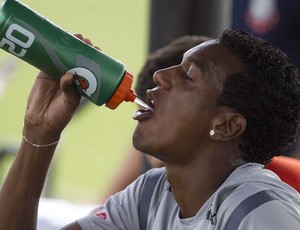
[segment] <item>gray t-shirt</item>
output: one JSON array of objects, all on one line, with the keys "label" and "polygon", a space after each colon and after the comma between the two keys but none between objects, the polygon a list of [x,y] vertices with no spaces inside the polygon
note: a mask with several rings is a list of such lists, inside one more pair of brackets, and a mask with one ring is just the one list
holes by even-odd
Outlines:
[{"label": "gray t-shirt", "polygon": [[253,163],[247,163],[234,170],[233,172],[215,193],[211,196],[194,217],[185,219],[180,219],[179,208],[174,198],[168,182],[165,176],[164,168],[150,170],[145,174],[141,176],[124,190],[116,195],[110,197],[104,205],[92,211],[88,216],[78,220],[79,225],[85,230],[104,229],[118,229],[139,230],[139,211],[140,199],[145,183],[151,176],[151,174],[157,170],[163,171],[157,182],[151,199],[147,221],[147,230],[198,230],[202,229],[215,230],[263,230],[267,229],[278,230],[288,229],[291,230],[300,230],[300,196],[298,192],[283,182],[271,171],[264,169],[262,165]]}]

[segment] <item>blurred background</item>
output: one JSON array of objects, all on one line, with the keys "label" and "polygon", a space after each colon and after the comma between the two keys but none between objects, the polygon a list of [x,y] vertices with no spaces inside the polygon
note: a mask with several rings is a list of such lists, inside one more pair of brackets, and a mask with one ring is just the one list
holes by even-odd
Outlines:
[{"label": "blurred background", "polygon": [[[79,203],[86,202],[96,202],[102,194],[103,189],[110,179],[115,170],[125,157],[123,153],[131,142],[131,134],[135,125],[132,115],[136,108],[134,103],[122,103],[115,112],[103,106],[99,107],[89,102],[77,113],[71,123],[63,133],[45,188],[44,195]],[[81,33],[92,40],[94,44],[98,46],[109,55],[123,62],[132,73],[136,74],[141,67],[145,59],[147,51],[148,15],[148,1],[137,1],[133,0],[121,1],[113,0],[109,1],[99,0],[75,1],[67,0],[62,1],[56,0],[49,1],[23,0],[22,2],[54,23],[71,33]],[[37,74],[39,70],[0,49],[0,77],[1,81],[0,96],[0,109],[1,113],[0,126],[0,146],[1,150],[0,173],[1,182],[6,173],[21,139],[23,120],[27,97]]]},{"label": "blurred background", "polygon": [[[48,2],[33,0],[22,0],[22,2],[54,23],[71,33],[80,33],[89,38],[107,54],[124,63],[129,71],[137,75],[142,68],[147,58],[148,54],[166,45],[173,40],[184,35],[201,35],[213,37],[219,36],[224,29],[229,28],[246,30],[269,41],[285,51],[296,66],[300,68],[300,32],[300,0],[183,0],[129,0],[125,1],[109,0],[64,1],[54,0]],[[123,103],[114,111],[103,106],[99,107],[91,103],[88,103],[79,110],[63,133],[45,185],[43,196],[54,199],[58,202],[65,201],[75,204],[97,203],[103,197],[107,187],[113,180],[118,170],[128,157],[125,153],[131,148],[131,136],[136,124],[131,117],[137,107],[134,103]],[[13,160],[20,141],[27,96],[39,70],[0,49],[0,108],[1,112],[0,127],[0,184]],[[299,141],[294,146],[286,151],[286,155],[300,158]]]},{"label": "blurred background", "polygon": [[[139,1],[134,0],[120,1],[91,0],[75,2],[70,0],[45,2],[30,0],[22,0],[21,2],[70,33],[80,33],[89,38],[107,54],[124,63],[129,71],[136,75],[145,63],[148,53],[162,47],[175,38],[187,34],[198,34],[210,36],[217,36],[228,23],[228,17],[223,13],[229,9],[229,0],[220,3],[214,0],[209,2],[190,0],[185,2],[179,1],[170,2],[166,1],[147,0]],[[114,112],[104,106],[100,107],[88,102],[76,114],[70,124],[64,131],[52,164],[42,196],[66,200],[77,203],[95,203],[102,197],[106,187],[111,181],[115,172],[126,159],[126,149],[131,147],[131,138],[135,125],[132,116],[137,107],[134,103],[122,103]],[[14,157],[21,137],[25,107],[28,94],[38,72],[36,68],[1,50],[0,55],[0,77],[1,81],[0,100],[1,117],[0,122],[0,182],[4,179]],[[198,5],[192,12],[191,6]],[[195,13],[200,16],[193,19]],[[200,8],[200,15],[196,10]],[[197,24],[198,17],[201,23]],[[184,7],[185,3],[189,7]]]}]

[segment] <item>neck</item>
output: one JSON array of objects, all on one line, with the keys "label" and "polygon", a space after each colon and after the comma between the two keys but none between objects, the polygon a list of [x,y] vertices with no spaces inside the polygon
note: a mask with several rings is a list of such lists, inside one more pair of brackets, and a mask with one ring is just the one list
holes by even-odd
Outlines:
[{"label": "neck", "polygon": [[172,188],[173,193],[176,201],[179,205],[182,218],[186,218],[195,216],[196,214],[203,205],[209,199],[228,177],[231,173],[237,166],[232,164],[231,162],[226,162],[226,158],[221,157],[223,156],[217,156],[222,160],[217,160],[215,155],[212,160],[206,161],[208,160],[194,161],[187,165],[183,166],[173,165],[166,165],[167,173],[167,178]]}]

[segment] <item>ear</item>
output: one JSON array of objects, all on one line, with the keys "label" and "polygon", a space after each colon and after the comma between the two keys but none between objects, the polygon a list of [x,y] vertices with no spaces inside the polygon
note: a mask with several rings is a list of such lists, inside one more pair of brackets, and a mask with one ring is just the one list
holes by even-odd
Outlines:
[{"label": "ear", "polygon": [[234,111],[228,110],[230,111],[224,111],[221,113],[215,116],[215,117],[212,121],[212,129],[215,133],[210,137],[215,140],[226,141],[234,139],[242,135],[246,128],[247,123],[245,117],[238,113]]}]

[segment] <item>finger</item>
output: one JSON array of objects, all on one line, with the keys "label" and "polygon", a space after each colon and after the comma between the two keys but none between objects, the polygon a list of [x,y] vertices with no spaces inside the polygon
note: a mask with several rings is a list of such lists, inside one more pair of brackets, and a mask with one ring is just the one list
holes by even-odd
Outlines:
[{"label": "finger", "polygon": [[98,46],[94,46],[90,39],[86,38],[84,38],[82,34],[74,34],[74,36],[75,36],[81,40],[82,40],[86,43],[101,51],[101,50]]},{"label": "finger", "polygon": [[94,46],[94,48],[95,48],[100,51],[102,50],[97,46]]},{"label": "finger", "polygon": [[39,72],[39,73],[30,92],[29,99],[30,102],[33,99],[31,98],[35,98],[35,100],[43,100],[46,98],[51,98],[53,93],[59,88],[59,82],[45,73],[43,72]]},{"label": "finger", "polygon": [[92,46],[93,46],[93,44],[89,38],[82,37],[84,36],[81,34],[74,34],[74,36],[75,36],[86,43]]},{"label": "finger", "polygon": [[83,39],[83,35],[78,33],[77,33],[73,35],[82,40]]},{"label": "finger", "polygon": [[37,76],[37,78],[45,78],[54,79],[54,78],[50,76],[46,73],[42,71],[40,71]]},{"label": "finger", "polygon": [[40,72],[37,77],[31,90],[28,98],[26,112],[26,119],[27,123],[29,123],[33,125],[37,125],[41,120],[41,119],[52,99],[55,95],[59,89],[59,82],[57,81],[53,78],[46,74],[42,72]]},{"label": "finger", "polygon": [[77,107],[79,104],[81,96],[76,89],[73,82],[73,74],[68,72],[62,76],[60,83],[60,86],[62,90],[64,93],[64,101],[66,106],[70,112],[74,112]]}]

